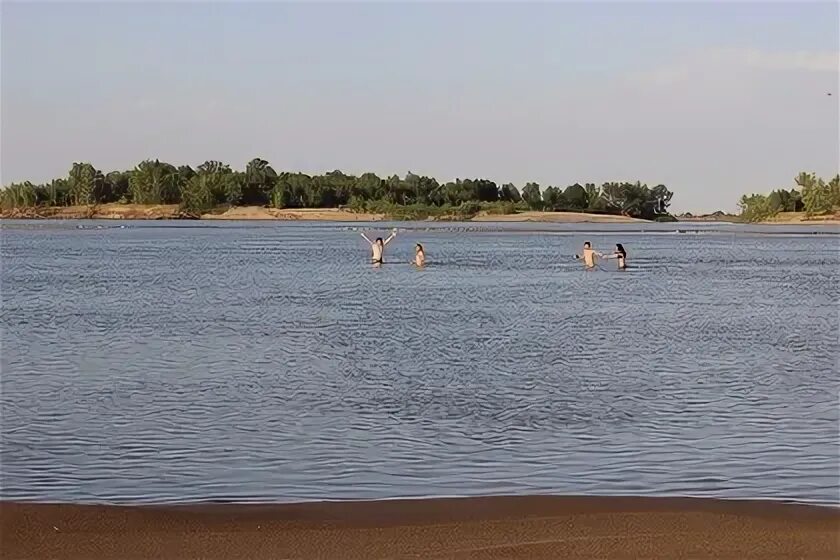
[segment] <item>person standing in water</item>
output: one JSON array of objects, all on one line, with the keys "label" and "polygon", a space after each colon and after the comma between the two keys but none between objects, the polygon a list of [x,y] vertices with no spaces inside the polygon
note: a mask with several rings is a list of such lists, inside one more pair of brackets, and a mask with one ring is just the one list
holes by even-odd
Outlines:
[{"label": "person standing in water", "polygon": [[627,266],[626,262],[627,254],[622,244],[618,243],[614,252],[612,255],[605,257],[607,259],[617,259],[618,265],[618,270],[626,270]]},{"label": "person standing in water", "polygon": [[423,267],[425,263],[425,254],[423,246],[419,243],[417,243],[415,249],[415,257],[414,264],[418,267]]},{"label": "person standing in water", "polygon": [[377,237],[373,242],[363,233],[360,235],[370,244],[372,253],[372,260],[373,264],[383,264],[384,248],[389,242],[395,238],[397,232],[396,228],[394,228],[391,235],[383,241],[382,237]]},{"label": "person standing in water", "polygon": [[583,255],[575,255],[576,259],[584,261],[586,269],[591,269],[595,267],[595,257],[599,257],[603,258],[605,256],[600,253],[593,250],[589,241],[584,242]]}]

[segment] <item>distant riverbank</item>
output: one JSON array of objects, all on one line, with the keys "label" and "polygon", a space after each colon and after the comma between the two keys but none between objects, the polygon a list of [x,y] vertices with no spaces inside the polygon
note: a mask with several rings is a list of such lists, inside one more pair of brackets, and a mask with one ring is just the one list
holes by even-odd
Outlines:
[{"label": "distant riverbank", "polygon": [[[15,219],[85,219],[152,220],[187,219],[193,218],[181,213],[178,205],[147,205],[111,203],[93,206],[37,207],[15,209],[1,212],[0,218]],[[232,207],[201,215],[199,219],[210,220],[280,220],[362,222],[393,220],[397,217],[382,213],[358,212],[342,209],[278,209],[255,206]],[[434,221],[474,221],[580,223],[648,223],[644,220],[623,216],[569,212],[550,212],[526,211],[509,214],[498,214],[481,211],[472,217],[458,216],[437,216],[425,218]]]},{"label": "distant riverbank", "polygon": [[732,214],[717,213],[706,215],[685,215],[677,216],[678,222],[693,223],[708,223],[712,222],[731,223],[750,223],[756,225],[808,225],[831,224],[840,224],[840,214],[835,213],[831,214],[812,216],[808,216],[806,212],[781,212],[768,219],[752,222],[746,221],[740,216]]},{"label": "distant riverbank", "polygon": [[571,497],[532,496],[342,502],[321,502],[269,505],[236,505],[232,504],[128,507],[96,505],[0,503],[4,553],[10,558],[84,558],[88,560],[111,558],[321,558],[368,559],[404,557],[449,558],[571,559],[600,557],[668,559],[680,557],[761,559],[768,558],[830,558],[840,553],[837,531],[840,515],[836,509],[776,503],[683,498]]},{"label": "distant riverbank", "polygon": [[809,216],[804,212],[782,212],[769,219],[758,222],[764,224],[791,225],[840,224],[840,214],[832,214],[816,216]]},{"label": "distant riverbank", "polygon": [[[368,222],[414,219],[430,221],[443,221],[568,223],[624,224],[639,223],[653,223],[647,220],[618,215],[575,212],[518,211],[508,214],[482,210],[471,216],[445,214],[413,219],[411,215],[399,215],[334,208],[309,208],[279,209],[256,206],[224,207],[197,217],[182,214],[178,205],[147,205],[110,203],[90,206],[40,207],[19,208],[0,211],[0,219],[49,219],[160,220],[192,219],[213,220],[275,220],[298,221]],[[803,212],[781,213],[770,219],[753,223],[769,225],[840,225],[840,215],[808,216]],[[677,221],[687,223],[745,223],[736,215],[717,213],[712,215],[680,216]]]}]

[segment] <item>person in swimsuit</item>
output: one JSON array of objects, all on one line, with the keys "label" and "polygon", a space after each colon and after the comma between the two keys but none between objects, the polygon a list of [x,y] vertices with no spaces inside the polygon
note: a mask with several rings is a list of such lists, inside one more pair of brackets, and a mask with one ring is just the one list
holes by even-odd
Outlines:
[{"label": "person in swimsuit", "polygon": [[370,244],[372,253],[372,260],[373,264],[382,264],[383,262],[384,248],[389,242],[395,238],[397,230],[394,228],[391,235],[383,241],[381,237],[376,238],[373,242],[363,233],[360,235]]},{"label": "person in swimsuit", "polygon": [[616,248],[613,255],[604,258],[611,259],[617,259],[618,265],[618,270],[626,270],[627,266],[626,261],[627,254],[622,244],[618,243],[620,244],[616,244]]},{"label": "person in swimsuit", "polygon": [[593,250],[589,241],[584,242],[583,255],[575,255],[575,258],[579,260],[583,260],[585,264],[585,267],[587,270],[595,268],[595,257],[599,257],[604,258],[602,254]]},{"label": "person in swimsuit", "polygon": [[417,242],[415,249],[415,257],[414,264],[418,267],[423,267],[425,263],[425,254],[423,246]]}]

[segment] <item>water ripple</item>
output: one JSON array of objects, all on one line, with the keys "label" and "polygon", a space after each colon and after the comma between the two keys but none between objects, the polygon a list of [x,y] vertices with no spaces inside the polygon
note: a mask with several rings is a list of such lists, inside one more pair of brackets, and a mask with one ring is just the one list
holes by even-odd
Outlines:
[{"label": "water ripple", "polygon": [[[544,225],[400,224],[401,234],[387,249],[394,264],[372,269],[356,229],[389,229],[388,223],[351,227],[316,224],[136,225],[119,229],[76,229],[68,224],[27,226],[4,223],[0,248],[2,375],[0,382],[2,498],[107,502],[282,501],[519,493],[631,494],[771,498],[836,503],[838,496],[838,316],[840,255],[833,236],[771,235],[697,229],[705,235],[666,235],[674,230],[628,231],[627,226],[556,230]],[[586,274],[571,259],[585,236],[602,249],[623,241],[636,268],[620,274],[608,265]],[[408,265],[415,241],[425,243],[431,264],[421,272]]]}]

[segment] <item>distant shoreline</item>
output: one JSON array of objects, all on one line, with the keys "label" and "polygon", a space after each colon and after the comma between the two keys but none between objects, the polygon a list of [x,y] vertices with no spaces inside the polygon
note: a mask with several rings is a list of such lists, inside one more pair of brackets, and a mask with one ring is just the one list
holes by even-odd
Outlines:
[{"label": "distant shoreline", "polygon": [[[334,208],[278,209],[255,206],[232,207],[219,212],[203,214],[198,218],[191,218],[181,214],[178,205],[153,205],[119,204],[114,203],[94,206],[40,207],[17,209],[0,213],[0,218],[11,219],[48,219],[57,220],[66,219],[142,220],[192,219],[211,220],[266,220],[355,222],[398,221],[398,218],[379,213],[359,212]],[[551,212],[526,211],[513,214],[494,214],[480,212],[473,218],[454,216],[428,218],[424,221],[529,222],[574,223],[653,223],[649,221],[623,216],[569,212]]]},{"label": "distant shoreline", "polygon": [[297,503],[289,504],[199,504],[176,506],[117,506],[0,502],[0,526],[2,530],[4,558],[104,559],[119,558],[223,558],[227,559],[308,558],[377,559],[398,557],[451,558],[567,559],[609,557],[662,559],[681,558],[836,558],[840,550],[837,538],[840,509],[777,502],[682,498],[545,496],[491,497]]},{"label": "distant shoreline", "polygon": [[782,212],[771,218],[755,222],[749,222],[742,220],[738,215],[724,214],[719,213],[706,215],[676,216],[679,223],[709,223],[713,222],[718,223],[744,224],[759,225],[803,225],[840,224],[840,214],[832,214],[820,216],[809,216],[804,212]]},{"label": "distant shoreline", "polygon": [[[382,213],[358,212],[345,209],[329,208],[278,209],[256,206],[232,207],[204,214],[197,218],[181,214],[178,205],[148,205],[111,203],[94,206],[36,207],[0,211],[0,219],[32,219],[65,220],[87,219],[102,220],[185,220],[298,221],[355,222],[403,221],[407,219]],[[653,221],[617,215],[570,212],[522,211],[510,214],[498,214],[482,211],[471,217],[459,216],[439,216],[422,219],[417,221],[459,221],[513,223],[582,223],[605,224],[655,224]],[[677,217],[677,223],[719,223],[723,224],[804,226],[819,225],[840,225],[840,214],[809,217],[802,212],[792,213],[782,213],[768,220],[750,223],[740,220],[738,216],[718,214]]]}]

